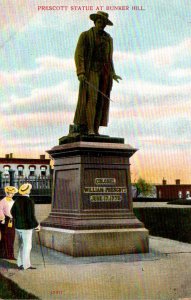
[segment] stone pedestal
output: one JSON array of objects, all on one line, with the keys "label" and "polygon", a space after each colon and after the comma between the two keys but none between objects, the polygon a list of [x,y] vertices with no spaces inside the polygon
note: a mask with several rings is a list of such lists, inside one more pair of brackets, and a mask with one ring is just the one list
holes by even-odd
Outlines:
[{"label": "stone pedestal", "polygon": [[148,252],[148,231],[143,228],[136,228],[126,229],[128,228],[120,229],[109,229],[75,230],[62,229],[56,228],[46,227],[42,229],[41,236],[43,236],[43,243],[45,246],[75,257],[82,256],[114,255],[124,254],[131,253],[143,253]]},{"label": "stone pedestal", "polygon": [[111,142],[107,142],[102,137],[86,137],[84,141],[82,138],[72,142],[62,138],[59,145],[48,151],[55,161],[54,168],[52,209],[48,218],[42,224],[42,232],[41,237],[43,245],[74,256],[103,255],[142,252],[148,252],[148,232],[140,221],[134,216],[133,212],[131,190],[130,169],[129,158],[137,151],[129,145],[123,144],[122,139],[111,138]]}]

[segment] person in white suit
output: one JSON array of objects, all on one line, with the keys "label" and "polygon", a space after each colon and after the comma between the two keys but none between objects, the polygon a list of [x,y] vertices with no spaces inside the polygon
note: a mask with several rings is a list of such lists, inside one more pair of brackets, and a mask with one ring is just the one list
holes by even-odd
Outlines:
[{"label": "person in white suit", "polygon": [[31,266],[30,255],[32,247],[32,237],[33,229],[40,231],[40,225],[36,219],[35,214],[34,208],[34,204],[33,200],[29,197],[32,187],[31,183],[25,183],[19,188],[19,192],[20,196],[17,197],[15,202],[11,210],[12,215],[15,220],[15,226],[19,239],[19,251],[17,261],[18,268],[22,270],[31,269],[36,269],[35,267]]}]

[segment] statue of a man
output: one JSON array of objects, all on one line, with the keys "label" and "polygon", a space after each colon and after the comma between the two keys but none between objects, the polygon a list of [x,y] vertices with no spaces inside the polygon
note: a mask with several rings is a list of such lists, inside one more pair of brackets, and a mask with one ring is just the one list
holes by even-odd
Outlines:
[{"label": "statue of a man", "polygon": [[90,18],[94,23],[96,25],[89,30],[82,33],[81,34],[78,41],[75,53],[75,60],[78,78],[80,82],[78,101],[74,118],[74,123],[79,129],[79,131],[85,133],[79,128],[86,128],[86,133],[89,135],[99,135],[99,126],[107,126],[109,113],[110,92],[112,88],[112,83],[113,79],[119,82],[118,79],[122,78],[115,73],[112,57],[113,55],[113,41],[110,35],[103,30],[108,25],[112,26],[113,24],[109,19],[107,13],[99,11],[95,14],[91,14]]}]

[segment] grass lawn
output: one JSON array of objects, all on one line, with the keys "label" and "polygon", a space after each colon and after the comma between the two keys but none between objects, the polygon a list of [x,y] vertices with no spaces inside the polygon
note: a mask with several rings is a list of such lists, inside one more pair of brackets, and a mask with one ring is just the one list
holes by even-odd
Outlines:
[{"label": "grass lawn", "polygon": [[[22,289],[15,283],[10,279],[6,277],[3,276],[3,273],[7,273],[10,276],[17,270],[15,265],[4,260],[0,259],[0,298],[3,299],[39,299],[39,298],[29,293]],[[11,271],[10,269],[11,267]]]},{"label": "grass lawn", "polygon": [[163,207],[135,207],[134,212],[138,219],[143,222],[145,226],[149,231],[151,235],[160,236],[166,238],[172,239],[187,243],[191,243],[191,206],[184,207],[178,207],[177,208],[175,204],[174,207],[167,207],[169,206]]}]

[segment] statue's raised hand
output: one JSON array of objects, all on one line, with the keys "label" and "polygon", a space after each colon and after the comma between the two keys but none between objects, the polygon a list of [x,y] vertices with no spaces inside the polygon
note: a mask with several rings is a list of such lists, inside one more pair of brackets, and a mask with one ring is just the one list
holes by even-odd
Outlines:
[{"label": "statue's raised hand", "polygon": [[78,79],[80,82],[81,83],[85,83],[85,82],[87,79],[85,75],[84,74],[80,74],[78,77]]},{"label": "statue's raised hand", "polygon": [[113,74],[113,79],[119,83],[119,78],[121,80],[123,79],[119,76],[115,74],[114,76]]}]

